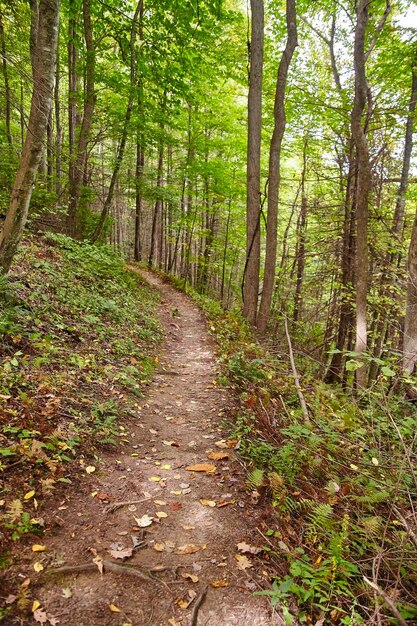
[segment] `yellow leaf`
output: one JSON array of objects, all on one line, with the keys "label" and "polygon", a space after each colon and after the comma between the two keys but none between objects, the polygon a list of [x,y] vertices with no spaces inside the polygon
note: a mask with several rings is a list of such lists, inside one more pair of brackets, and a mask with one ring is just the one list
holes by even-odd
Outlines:
[{"label": "yellow leaf", "polygon": [[122,612],[116,605],[112,604],[109,605],[110,611],[117,613],[121,613]]},{"label": "yellow leaf", "polygon": [[244,570],[251,568],[253,565],[249,559],[246,556],[242,555],[235,555],[235,559],[237,560],[239,569]]},{"label": "yellow leaf", "polygon": [[32,551],[35,552],[42,552],[47,550],[47,546],[38,544],[34,544],[33,546],[32,544]]},{"label": "yellow leaf", "polygon": [[89,465],[91,466],[87,466],[85,470],[87,474],[91,474],[91,473],[95,472],[96,469],[95,466]]},{"label": "yellow leaf", "polygon": [[165,544],[163,543],[155,543],[153,547],[155,551],[159,552],[163,552],[165,549]]},{"label": "yellow leaf", "polygon": [[155,476],[153,476],[149,478],[149,480],[155,482],[159,482],[161,481],[161,477]]},{"label": "yellow leaf", "polygon": [[191,544],[187,544],[179,547],[178,548],[176,553],[181,555],[190,554],[197,552],[200,550],[200,546]]},{"label": "yellow leaf", "polygon": [[38,600],[34,600],[32,606],[32,612],[35,612],[41,605],[39,601]]},{"label": "yellow leaf", "polygon": [[203,463],[189,466],[188,465],[185,469],[189,471],[198,472],[212,473],[216,471],[216,466],[211,464]]},{"label": "yellow leaf", "polygon": [[211,582],[211,586],[215,588],[226,587],[229,585],[228,581],[224,580],[216,580],[218,581],[213,581]]},{"label": "yellow leaf", "polygon": [[164,465],[162,465],[161,468],[163,470],[168,470],[172,469],[172,466],[168,464]]},{"label": "yellow leaf", "polygon": [[200,499],[200,503],[204,506],[212,507],[216,507],[216,502],[211,500],[204,499]]},{"label": "yellow leaf", "polygon": [[157,513],[156,511],[156,516],[160,519],[169,517],[167,513],[162,511],[158,511]]},{"label": "yellow leaf", "polygon": [[34,570],[38,573],[42,571],[44,568],[44,566],[39,562],[35,562],[33,565]]},{"label": "yellow leaf", "polygon": [[24,500],[28,500],[32,498],[35,494],[35,490],[32,490],[28,492],[24,495]]},{"label": "yellow leaf", "polygon": [[228,459],[229,457],[229,453],[225,452],[212,452],[207,455],[210,460],[217,460]]},{"label": "yellow leaf", "polygon": [[199,577],[193,574],[185,572],[181,573],[181,575],[184,579],[188,579],[192,581],[193,583],[197,583],[199,581]]}]

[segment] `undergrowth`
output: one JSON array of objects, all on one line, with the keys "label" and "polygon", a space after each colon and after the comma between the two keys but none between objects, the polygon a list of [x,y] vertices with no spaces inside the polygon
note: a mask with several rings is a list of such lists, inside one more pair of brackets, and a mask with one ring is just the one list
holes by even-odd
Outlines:
[{"label": "undergrowth", "polygon": [[262,507],[269,508],[268,520],[260,529],[265,537],[265,548],[271,563],[271,587],[262,593],[270,597],[272,604],[280,606],[287,624],[340,624],[352,626],[359,624],[399,624],[398,615],[409,624],[417,624],[417,527],[414,507],[417,492],[415,408],[400,395],[387,399],[383,375],[370,391],[359,398],[348,395],[338,388],[304,377],[303,391],[309,411],[309,422],[304,420],[286,354],[273,356],[257,342],[248,326],[237,311],[224,312],[219,303],[187,290],[207,314],[210,329],[219,344],[221,369],[220,382],[236,388],[241,404],[234,418],[235,435],[240,439],[240,452],[249,464],[247,486]]},{"label": "undergrowth", "polygon": [[77,242],[62,235],[48,234],[41,238],[29,238],[22,245],[9,277],[0,279],[0,468],[2,480],[0,499],[2,545],[36,534],[42,536],[44,522],[42,516],[43,502],[61,482],[71,482],[75,476],[86,472],[91,462],[99,462],[100,450],[116,445],[126,433],[122,418],[136,415],[136,402],[153,372],[161,330],[154,313],[157,296],[108,248]]}]

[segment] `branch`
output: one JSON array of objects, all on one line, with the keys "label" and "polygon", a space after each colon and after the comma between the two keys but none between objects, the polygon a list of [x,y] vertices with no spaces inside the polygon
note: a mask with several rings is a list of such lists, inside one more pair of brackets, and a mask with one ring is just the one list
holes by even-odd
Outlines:
[{"label": "branch", "polygon": [[407,622],[401,615],[399,611],[396,606],[392,600],[376,583],[363,576],[364,581],[375,591],[379,594],[385,603],[390,609],[393,614],[401,625],[402,626],[407,626]]},{"label": "branch", "polygon": [[376,44],[379,35],[382,30],[389,15],[392,9],[390,2],[390,0],[386,0],[386,7],[384,13],[381,18],[375,29],[375,32],[373,36],[368,49],[365,53],[365,62],[367,61],[373,50]]},{"label": "branch", "polygon": [[285,325],[285,331],[288,344],[289,351],[289,355],[292,371],[293,376],[304,418],[305,423],[310,423],[307,406],[303,395],[299,379],[299,376],[296,368],[292,346],[291,339],[289,334],[288,327],[287,317],[285,315],[284,319]]}]

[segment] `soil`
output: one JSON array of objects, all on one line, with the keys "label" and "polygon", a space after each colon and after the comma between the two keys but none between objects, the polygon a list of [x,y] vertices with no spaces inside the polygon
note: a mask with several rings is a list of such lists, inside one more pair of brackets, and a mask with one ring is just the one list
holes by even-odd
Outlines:
[{"label": "soil", "polygon": [[[230,391],[215,386],[216,364],[214,347],[201,312],[187,297],[151,273],[141,271],[142,276],[161,293],[160,318],[165,331],[165,340],[157,371],[145,399],[138,405],[136,419],[126,426],[126,437],[116,451],[104,452],[92,473],[83,472],[84,477],[76,489],[70,487],[51,515],[54,523],[40,543],[46,544],[46,552],[31,554],[26,565],[31,577],[32,594],[40,604],[36,616],[45,623],[75,626],[169,625],[174,626],[270,626],[283,623],[279,615],[272,612],[267,598],[253,595],[254,591],[267,587],[262,552],[252,554],[266,542],[256,528],[261,514],[246,492],[244,472],[234,442],[228,439],[225,420],[228,407],[233,401]],[[85,565],[76,572],[47,573],[50,568]],[[131,501],[111,513],[105,508],[110,504]],[[45,569],[37,575],[33,571],[34,562],[41,562]],[[192,471],[187,467],[204,463],[206,471]],[[123,550],[127,550],[125,559],[118,558]],[[117,564],[117,571],[105,563]]]}]

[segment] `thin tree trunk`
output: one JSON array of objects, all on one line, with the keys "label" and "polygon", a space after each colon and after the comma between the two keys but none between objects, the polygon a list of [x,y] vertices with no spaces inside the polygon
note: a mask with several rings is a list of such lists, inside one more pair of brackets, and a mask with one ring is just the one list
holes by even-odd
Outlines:
[{"label": "thin tree trunk", "polygon": [[6,135],[8,143],[11,147],[12,144],[11,123],[11,97],[9,81],[6,48],[5,38],[3,24],[3,16],[0,9],[0,49],[2,57],[2,67],[4,83],[5,101],[5,113]]},{"label": "thin tree trunk", "polygon": [[82,122],[80,128],[74,158],[73,171],[70,180],[69,225],[72,234],[76,234],[78,230],[77,215],[81,192],[82,183],[87,165],[87,148],[89,139],[96,99],[95,92],[95,50],[92,31],[91,18],[91,11],[90,0],[83,0],[83,16],[84,36],[86,47],[85,80],[85,95]]},{"label": "thin tree trunk", "polygon": [[262,85],[263,63],[264,21],[264,9],[263,0],[251,0],[252,23],[251,28],[250,61],[248,102],[248,131],[247,154],[247,197],[246,220],[246,259],[243,292],[243,314],[252,325],[256,325],[259,288],[260,250],[260,214],[261,202],[260,179],[260,162],[262,115]]},{"label": "thin tree trunk", "polygon": [[75,166],[76,154],[77,116],[77,95],[78,87],[77,64],[78,55],[75,40],[76,35],[75,0],[69,0],[68,39],[68,131],[69,153],[69,171],[68,178],[69,194],[68,217],[68,232],[73,235],[75,234],[75,214],[73,214],[74,203],[72,195],[76,184],[76,170]]},{"label": "thin tree trunk", "polygon": [[122,134],[110,183],[107,195],[99,220],[91,238],[92,243],[97,241],[101,236],[108,213],[112,203],[116,181],[123,161],[133,106],[135,91],[137,84],[137,65],[135,41],[137,26],[139,16],[143,2],[143,0],[139,0],[133,17],[130,34],[130,87],[128,103],[126,110]]},{"label": "thin tree trunk", "polygon": [[55,119],[55,164],[56,186],[56,193],[59,198],[62,191],[62,164],[61,157],[62,135],[61,117],[60,98],[60,74],[59,51],[59,47],[58,45],[54,93]]},{"label": "thin tree trunk", "polygon": [[36,43],[32,53],[34,83],[31,104],[31,108],[28,129],[17,172],[6,217],[0,235],[0,265],[3,272],[7,272],[10,267],[26,222],[34,182],[42,153],[52,98],[58,38],[59,0],[40,0],[38,15],[38,21]]},{"label": "thin tree trunk", "polygon": [[[357,165],[356,214],[356,265],[355,269],[356,295],[356,333],[355,352],[360,356],[367,348],[367,309],[368,273],[368,205],[371,182],[368,142],[361,118],[366,105],[368,87],[365,70],[365,37],[368,20],[368,0],[359,0],[355,33],[354,56],[355,78],[355,95],[351,118],[351,124],[352,136],[356,147]],[[367,366],[363,363],[356,373],[357,386],[362,388],[366,387],[367,373]]]},{"label": "thin tree trunk", "polygon": [[298,44],[297,37],[296,12],[295,0],[286,0],[287,43],[281,58],[278,70],[274,107],[274,128],[270,144],[268,182],[268,207],[266,233],[266,242],[263,287],[257,323],[258,330],[263,334],[266,330],[271,308],[275,278],[277,246],[278,208],[279,199],[281,150],[286,123],[285,106],[285,95],[289,66],[295,49]]}]

